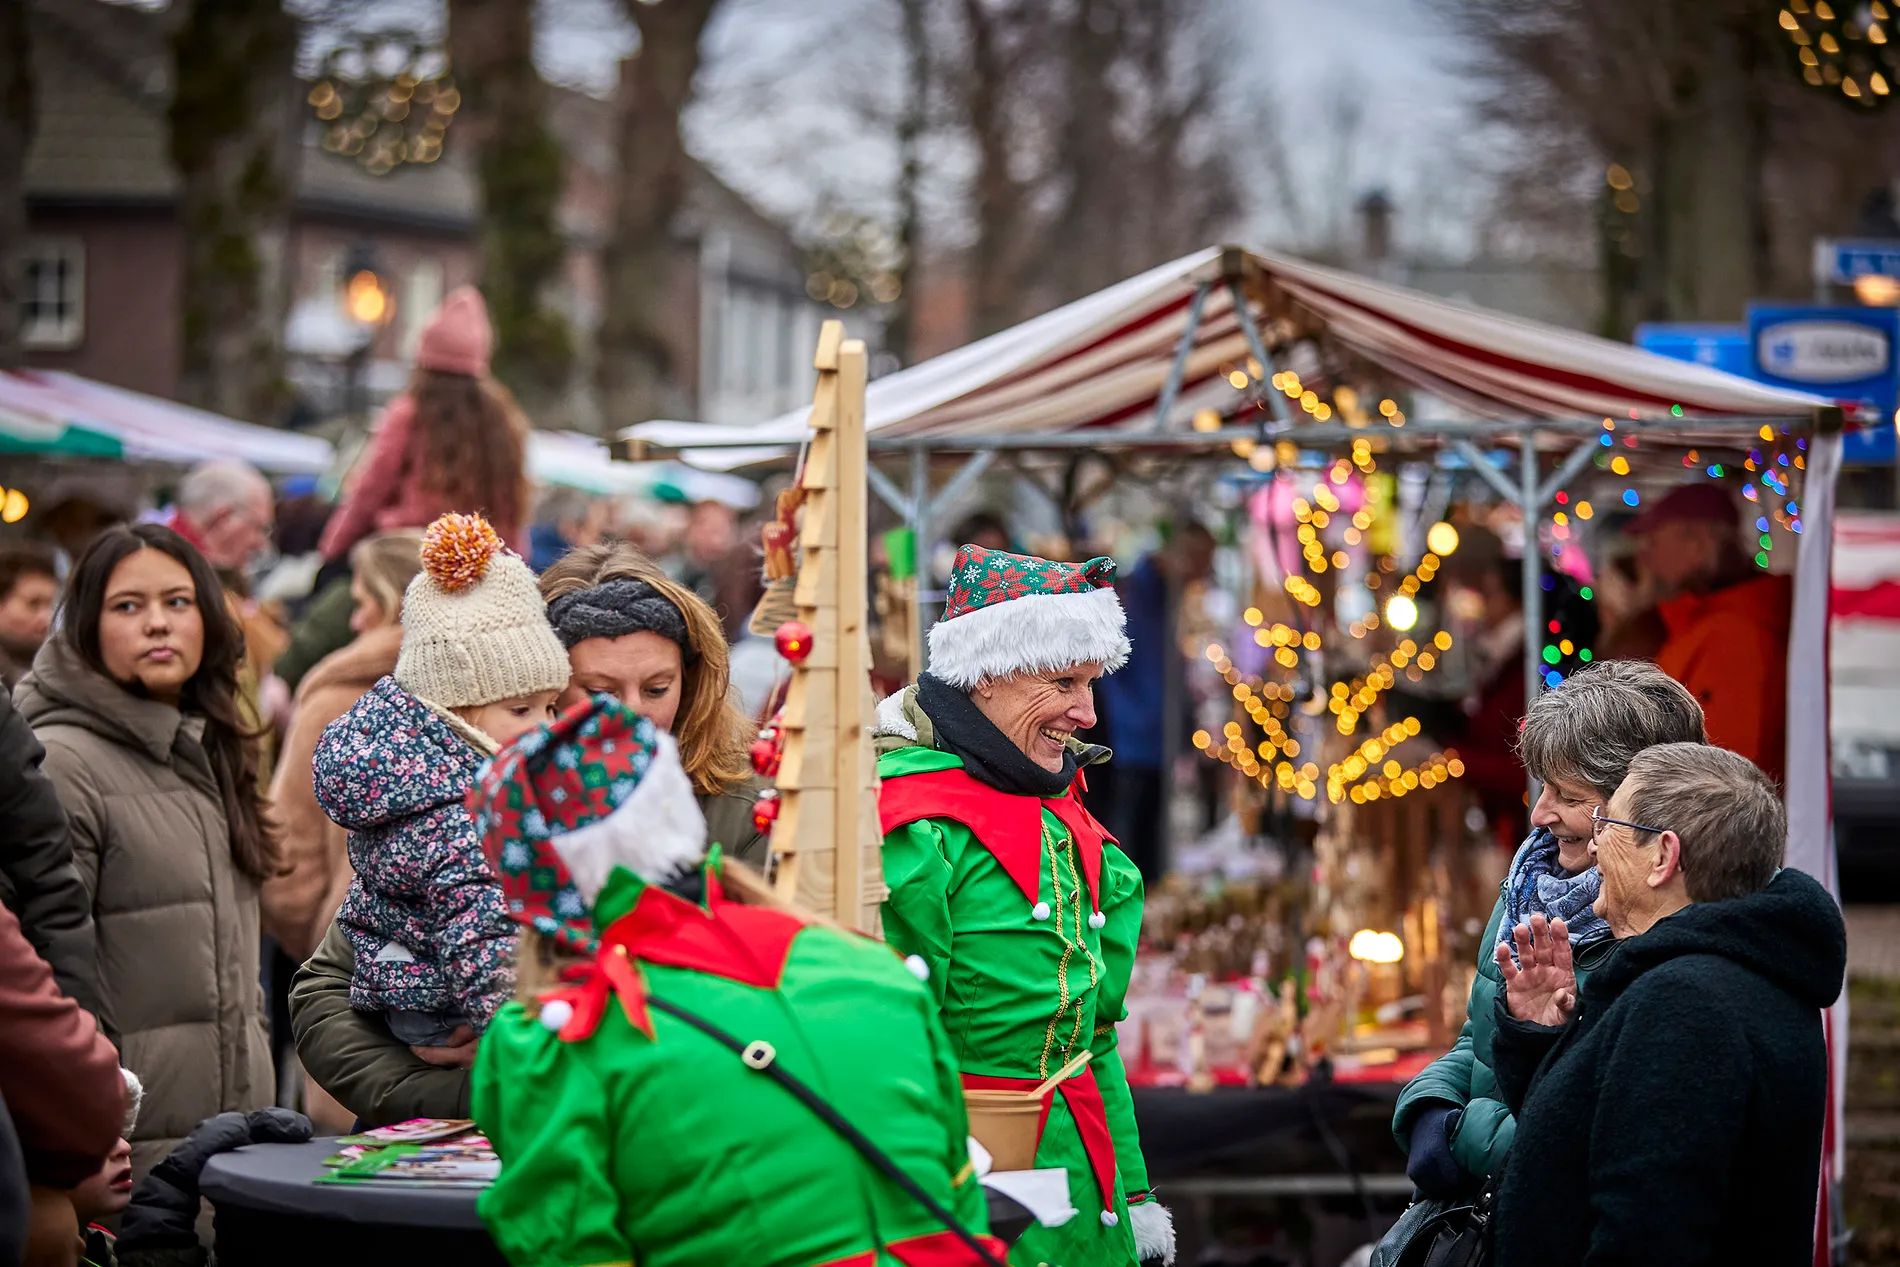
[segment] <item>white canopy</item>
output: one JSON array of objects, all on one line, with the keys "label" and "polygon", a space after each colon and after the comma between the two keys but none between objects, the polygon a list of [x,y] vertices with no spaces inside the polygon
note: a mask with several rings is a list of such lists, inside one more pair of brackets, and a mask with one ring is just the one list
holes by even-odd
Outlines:
[{"label": "white canopy", "polygon": [[[1225,279],[1240,279],[1268,344],[1310,336],[1340,344],[1385,373],[1484,417],[1504,421],[1680,418],[1687,432],[1698,416],[1802,416],[1830,401],[1663,357],[1601,338],[1477,309],[1283,256],[1215,247],[1178,259],[1011,328],[873,382],[867,391],[867,429],[872,438],[1037,435],[1096,428],[1106,441],[1135,442],[1154,429],[1154,413],[1200,294],[1198,323],[1167,424],[1173,430],[1203,407],[1232,407],[1236,396],[1225,375],[1248,360],[1249,345]],[[800,443],[806,436],[806,408],[749,427],[656,421],[627,428],[622,436],[669,448]]]}]

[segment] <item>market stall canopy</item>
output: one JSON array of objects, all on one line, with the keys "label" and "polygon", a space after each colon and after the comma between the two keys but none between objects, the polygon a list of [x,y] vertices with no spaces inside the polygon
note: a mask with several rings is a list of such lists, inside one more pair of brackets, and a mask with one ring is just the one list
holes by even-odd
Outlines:
[{"label": "market stall canopy", "polygon": [[[1034,436],[1089,430],[1110,441],[1139,444],[1145,436],[1181,430],[1201,408],[1232,412],[1238,396],[1226,375],[1247,364],[1251,347],[1229,281],[1248,296],[1255,325],[1276,358],[1304,340],[1357,357],[1371,370],[1499,423],[1546,421],[1595,422],[1605,417],[1674,421],[1691,430],[1697,417],[1805,417],[1827,399],[1769,386],[1597,337],[1471,307],[1280,255],[1215,246],[1173,261],[1009,329],[872,382],[867,393],[867,432],[875,440]],[[729,426],[657,421],[627,428],[622,438],[665,449],[799,443],[806,437],[807,409],[755,425]],[[1155,415],[1189,327],[1194,330],[1165,427],[1157,430]],[[725,465],[766,455],[756,452],[705,457]]]},{"label": "market stall canopy", "polygon": [[574,432],[531,431],[527,451],[530,478],[539,485],[569,487],[600,497],[635,495],[682,503],[717,501],[742,511],[753,509],[762,497],[757,484],[741,477],[693,468],[680,463],[633,463],[613,461],[607,445],[598,438]]},{"label": "market stall canopy", "polygon": [[209,412],[58,371],[26,370],[0,373],[0,451],[29,452],[51,456],[152,461],[183,465],[214,458],[238,458],[270,474],[321,473],[333,462],[332,445],[319,438],[237,421]]}]

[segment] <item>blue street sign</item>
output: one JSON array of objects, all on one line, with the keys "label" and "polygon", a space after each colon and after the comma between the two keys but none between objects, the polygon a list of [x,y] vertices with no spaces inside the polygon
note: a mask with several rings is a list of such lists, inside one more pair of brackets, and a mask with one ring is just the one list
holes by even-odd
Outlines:
[{"label": "blue street sign", "polygon": [[1893,462],[1895,454],[1894,415],[1900,400],[1900,309],[1889,307],[1753,304],[1748,309],[1748,340],[1754,363],[1750,377],[1769,384],[1792,388],[1863,406],[1861,429],[1847,433],[1843,457],[1849,463]]},{"label": "blue street sign", "polygon": [[1636,328],[1634,341],[1638,347],[1668,358],[1696,363],[1748,378],[1754,378],[1754,358],[1746,326],[1682,323],[1643,323]]},{"label": "blue street sign", "polygon": [[1820,239],[1815,242],[1814,273],[1817,283],[1849,285],[1858,277],[1877,274],[1900,278],[1900,240],[1838,240]]}]

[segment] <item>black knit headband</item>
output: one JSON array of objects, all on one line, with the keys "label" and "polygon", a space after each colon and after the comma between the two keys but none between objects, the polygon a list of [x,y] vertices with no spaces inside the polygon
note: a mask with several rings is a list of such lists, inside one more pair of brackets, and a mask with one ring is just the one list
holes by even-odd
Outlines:
[{"label": "black knit headband", "polygon": [[653,632],[678,644],[687,662],[697,658],[689,639],[686,620],[677,606],[648,583],[637,579],[614,579],[593,587],[564,595],[548,603],[547,616],[563,646],[569,648],[589,638],[615,638],[638,632]]}]

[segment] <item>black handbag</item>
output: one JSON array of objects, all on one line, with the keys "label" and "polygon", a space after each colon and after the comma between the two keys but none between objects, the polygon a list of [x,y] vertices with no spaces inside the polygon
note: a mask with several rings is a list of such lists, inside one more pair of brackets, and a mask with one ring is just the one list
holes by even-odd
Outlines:
[{"label": "black handbag", "polygon": [[1488,1176],[1478,1196],[1472,1202],[1460,1204],[1441,1204],[1442,1208],[1415,1222],[1392,1267],[1490,1267],[1492,1260],[1492,1224],[1495,1212],[1498,1176]]}]

